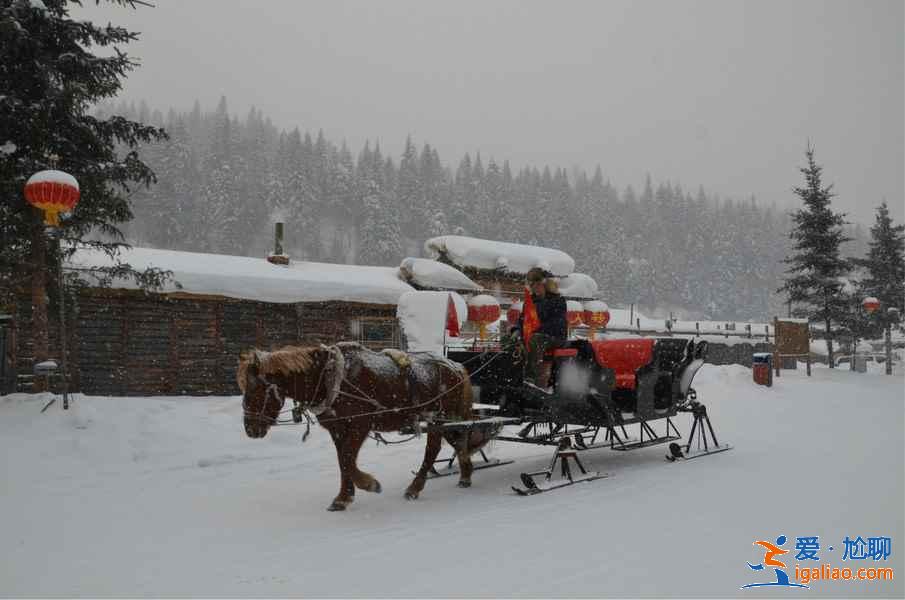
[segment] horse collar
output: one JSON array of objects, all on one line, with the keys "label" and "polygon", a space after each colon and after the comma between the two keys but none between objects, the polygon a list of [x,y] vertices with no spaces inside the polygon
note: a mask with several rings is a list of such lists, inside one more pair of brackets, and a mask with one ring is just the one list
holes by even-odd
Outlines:
[{"label": "horse collar", "polygon": [[320,388],[321,381],[324,380],[326,391],[325,396],[323,401],[316,405],[309,407],[309,410],[317,416],[331,409],[332,406],[340,392],[340,388],[345,377],[345,359],[341,351],[336,345],[330,346],[321,345],[321,348],[329,352],[330,356],[321,372],[317,387],[314,391],[315,396]]}]

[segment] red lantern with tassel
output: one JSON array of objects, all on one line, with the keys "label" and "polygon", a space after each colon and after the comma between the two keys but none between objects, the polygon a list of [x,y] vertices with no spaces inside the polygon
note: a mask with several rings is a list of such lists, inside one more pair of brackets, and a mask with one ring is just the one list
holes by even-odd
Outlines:
[{"label": "red lantern with tassel", "polygon": [[477,323],[479,327],[479,336],[482,341],[486,339],[487,335],[487,326],[500,318],[501,312],[499,302],[492,296],[485,294],[480,294],[469,299],[468,304],[468,320]]},{"label": "red lantern with tassel", "polygon": [[52,227],[59,227],[59,212],[71,212],[79,201],[80,195],[79,187],[75,178],[65,172],[54,170],[45,170],[32,175],[25,184],[25,197],[31,205],[44,211],[44,217],[45,225]]},{"label": "red lantern with tassel", "polygon": [[572,300],[567,300],[567,323],[570,330],[583,324],[584,308],[580,302]]},{"label": "red lantern with tassel", "polygon": [[597,328],[605,328],[610,319],[610,314],[606,303],[599,301],[589,301],[584,303],[584,321],[589,327],[589,339],[594,339]]},{"label": "red lantern with tassel", "polygon": [[520,317],[522,311],[523,305],[520,300],[515,300],[510,306],[507,312],[507,320],[510,326],[516,325]]},{"label": "red lantern with tassel", "polygon": [[881,303],[877,298],[873,297],[867,297],[863,299],[862,304],[863,307],[867,313],[872,314],[877,311],[880,307]]}]

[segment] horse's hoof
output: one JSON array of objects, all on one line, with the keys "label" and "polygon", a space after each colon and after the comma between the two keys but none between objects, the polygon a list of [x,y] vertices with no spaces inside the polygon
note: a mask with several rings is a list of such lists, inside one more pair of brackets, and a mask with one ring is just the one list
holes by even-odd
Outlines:
[{"label": "horse's hoof", "polygon": [[379,481],[375,480],[374,481],[370,491],[378,494],[382,493],[382,487]]},{"label": "horse's hoof", "polygon": [[471,481],[459,481],[458,483],[458,487],[463,488],[470,488],[472,484],[471,485]]},{"label": "horse's hoof", "polygon": [[346,503],[334,501],[326,510],[333,512],[334,511],[342,511],[346,510]]},{"label": "horse's hoof", "polygon": [[415,500],[418,498],[419,494],[418,492],[410,491],[406,491],[404,497],[408,500]]}]

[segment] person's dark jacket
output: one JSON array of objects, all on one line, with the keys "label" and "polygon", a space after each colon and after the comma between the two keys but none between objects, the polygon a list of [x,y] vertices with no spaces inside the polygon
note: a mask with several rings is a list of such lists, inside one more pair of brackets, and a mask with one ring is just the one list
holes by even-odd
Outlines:
[{"label": "person's dark jacket", "polygon": [[[561,295],[547,292],[544,297],[531,296],[540,322],[540,326],[536,333],[542,333],[564,341],[568,337],[567,318],[567,307],[565,299]],[[521,314],[516,328],[521,334],[523,326],[524,314]]]}]

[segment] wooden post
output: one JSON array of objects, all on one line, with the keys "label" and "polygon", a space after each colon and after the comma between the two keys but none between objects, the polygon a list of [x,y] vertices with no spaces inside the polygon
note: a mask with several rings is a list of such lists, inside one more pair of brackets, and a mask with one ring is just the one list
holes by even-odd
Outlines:
[{"label": "wooden post", "polygon": [[812,376],[811,375],[811,358],[810,351],[806,356],[806,372],[808,377]]},{"label": "wooden post", "polygon": [[886,358],[885,375],[892,375],[892,355],[891,332],[891,324],[887,318],[885,330],[885,352]]},{"label": "wooden post", "polygon": [[60,361],[62,385],[63,405],[64,410],[68,410],[69,406],[67,357],[67,353],[65,311],[65,293],[64,262],[62,250],[62,233],[58,228],[56,232],[57,238],[57,251],[59,259],[58,284],[59,331]]},{"label": "wooden post", "polygon": [[181,373],[179,366],[179,327],[176,314],[176,307],[171,305],[166,309],[169,314],[168,365],[168,384],[166,388],[170,394],[174,394],[178,392]]},{"label": "wooden post", "polygon": [[778,341],[779,341],[778,334],[778,317],[774,316],[774,364],[776,377],[781,377],[781,355],[779,354]]}]

